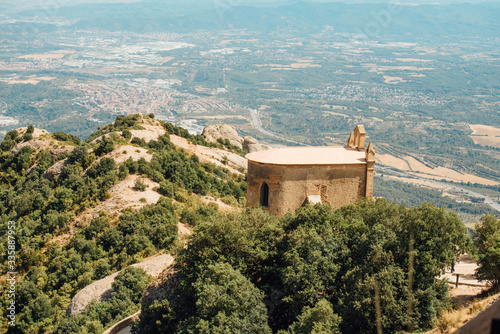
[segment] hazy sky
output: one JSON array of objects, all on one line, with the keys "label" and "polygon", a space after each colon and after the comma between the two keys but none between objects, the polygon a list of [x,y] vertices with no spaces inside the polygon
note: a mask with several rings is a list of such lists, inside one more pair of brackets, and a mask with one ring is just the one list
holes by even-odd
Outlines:
[{"label": "hazy sky", "polygon": [[[143,1],[141,0],[0,0],[0,4],[7,4],[13,7],[26,9],[29,8],[40,8],[68,6],[86,3],[113,3],[136,2]],[[305,1],[328,2],[362,3],[401,3],[406,4],[433,3],[461,3],[466,2],[470,3],[491,2],[500,2],[500,0],[491,0],[487,1],[483,0],[305,0]],[[167,3],[176,3],[180,5],[184,2],[202,2],[206,4],[207,2],[220,3],[231,5],[245,5],[259,3],[284,3],[298,1],[296,0],[152,0],[155,1],[163,1]]]}]

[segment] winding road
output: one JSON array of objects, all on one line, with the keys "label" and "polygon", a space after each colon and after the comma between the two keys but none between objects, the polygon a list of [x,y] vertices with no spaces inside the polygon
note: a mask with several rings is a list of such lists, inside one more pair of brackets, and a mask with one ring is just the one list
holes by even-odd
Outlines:
[{"label": "winding road", "polygon": [[253,126],[260,132],[268,136],[297,145],[305,146],[305,144],[303,143],[287,139],[272,132],[263,128],[262,124],[259,118],[257,111],[253,109],[248,108],[251,118]]}]

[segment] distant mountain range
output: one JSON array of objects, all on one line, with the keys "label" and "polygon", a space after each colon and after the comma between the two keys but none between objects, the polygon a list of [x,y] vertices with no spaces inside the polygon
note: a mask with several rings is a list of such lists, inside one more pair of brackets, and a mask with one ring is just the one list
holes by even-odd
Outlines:
[{"label": "distant mountain range", "polygon": [[[245,1],[241,1],[239,6],[230,6],[228,1],[201,2],[193,0],[187,0],[180,2],[148,1],[128,3],[86,4],[59,8],[55,15],[80,20],[72,26],[76,29],[91,29],[96,28],[114,31],[154,32],[169,31],[184,33],[199,30],[207,30],[233,28],[240,29],[254,29],[267,32],[283,29],[310,32],[317,31],[325,26],[331,26],[335,31],[347,33],[364,33],[372,37],[380,34],[409,35],[407,34],[438,36],[449,35],[498,36],[500,31],[500,4],[496,2],[476,4],[465,4],[433,5],[429,4],[415,5],[393,5],[386,3],[353,4],[341,3],[297,2],[276,6],[250,5]],[[18,13],[22,16],[36,16],[35,9]]]}]

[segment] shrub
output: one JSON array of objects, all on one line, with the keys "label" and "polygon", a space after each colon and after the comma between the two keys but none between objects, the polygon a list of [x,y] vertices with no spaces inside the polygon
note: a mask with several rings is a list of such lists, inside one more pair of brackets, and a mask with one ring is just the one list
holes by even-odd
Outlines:
[{"label": "shrub", "polygon": [[167,180],[160,183],[160,187],[158,190],[158,192],[164,196],[169,197],[171,198],[175,196],[175,187],[173,183]]},{"label": "shrub", "polygon": [[121,164],[119,169],[118,176],[119,179],[122,180],[123,180],[129,176],[129,170],[125,164]]},{"label": "shrub", "polygon": [[196,313],[188,322],[187,328],[195,329],[199,330],[203,328],[204,331],[210,333],[234,333],[234,332],[259,334],[272,333],[267,321],[267,310],[262,300],[264,296],[263,292],[256,288],[253,283],[242,275],[240,271],[233,269],[228,263],[218,263],[213,265],[209,265],[205,271],[198,279],[194,285],[196,298]]},{"label": "shrub", "polygon": [[107,137],[104,137],[95,151],[96,156],[101,156],[106,154],[114,150],[115,146],[114,142],[111,138]]},{"label": "shrub", "polygon": [[132,133],[127,129],[125,130],[123,130],[122,133],[122,137],[128,140],[132,137]]},{"label": "shrub", "polygon": [[6,138],[13,140],[19,136],[19,134],[16,130],[12,130],[10,131],[6,134],[5,139],[8,139]]},{"label": "shrub", "polygon": [[2,142],[0,146],[0,149],[5,152],[8,151],[9,151],[15,146],[15,142],[11,139],[6,137]]},{"label": "shrub", "polygon": [[27,141],[32,140],[33,138],[32,134],[27,132],[23,135],[23,138],[22,138],[24,142]]},{"label": "shrub", "polygon": [[134,126],[137,122],[140,116],[139,114],[136,114],[127,116],[121,115],[117,116],[117,117],[113,126],[113,128],[117,129],[118,130],[124,130]]},{"label": "shrub", "polygon": [[88,156],[87,148],[83,146],[77,146],[77,147],[73,149],[68,158],[69,162],[74,163],[79,163],[83,166],[85,166],[87,154]]},{"label": "shrub", "polygon": [[340,325],[340,317],[334,314],[332,305],[325,299],[321,300],[312,308],[306,306],[303,310],[301,315],[297,319],[297,321],[290,326],[290,333],[295,334],[324,333],[335,334],[340,334],[339,323]]},{"label": "shrub", "polygon": [[96,163],[89,168],[86,174],[94,178],[101,176],[103,176],[115,170],[116,168],[116,163],[114,159],[105,157],[101,159],[98,163]]},{"label": "shrub", "polygon": [[52,134],[52,136],[56,139],[60,141],[63,141],[70,142],[76,145],[80,145],[81,143],[80,139],[77,137],[73,135],[66,134],[65,132],[59,131]]},{"label": "shrub", "polygon": [[117,299],[130,299],[134,303],[140,302],[143,293],[147,287],[150,281],[152,281],[152,277],[146,274],[144,270],[140,268],[131,267],[127,267],[118,274],[112,284],[113,291],[112,294],[112,298]]},{"label": "shrub", "polygon": [[140,179],[136,179],[134,186],[134,189],[138,191],[145,191],[146,189],[146,184]]},{"label": "shrub", "polygon": [[134,137],[131,142],[131,144],[133,144],[143,147],[148,147],[148,145],[144,139],[143,138],[135,137]]}]

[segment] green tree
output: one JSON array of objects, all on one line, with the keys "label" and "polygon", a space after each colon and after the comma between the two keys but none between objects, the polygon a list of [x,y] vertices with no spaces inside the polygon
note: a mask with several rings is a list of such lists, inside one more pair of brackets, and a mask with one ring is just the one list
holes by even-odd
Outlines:
[{"label": "green tree", "polygon": [[129,170],[125,164],[121,164],[119,168],[118,177],[121,180],[123,180],[129,176]]},{"label": "green tree", "polygon": [[48,208],[49,208],[56,211],[61,212],[68,210],[72,207],[74,201],[73,200],[73,194],[69,189],[62,187],[55,189],[54,195],[49,201],[49,203]]},{"label": "green tree", "polygon": [[[145,305],[140,327],[148,326],[149,322],[162,325],[166,333],[196,333],[241,332],[239,325],[245,321],[231,323],[240,310],[231,308],[239,300],[233,295],[230,281],[242,282],[241,275],[266,295],[269,325],[274,331],[287,330],[291,333],[373,333],[379,320],[383,331],[389,333],[401,332],[409,327],[424,329],[432,325],[438,314],[447,304],[447,282],[436,281],[435,276],[448,265],[457,253],[467,250],[468,244],[465,228],[454,214],[427,204],[412,209],[382,200],[365,200],[334,210],[328,205],[304,206],[278,220],[257,208],[226,216],[209,214],[207,219],[203,218],[204,213],[185,209],[181,216],[184,221],[197,221],[188,248],[181,251],[177,257],[177,285],[163,287],[170,295],[167,301]],[[138,229],[131,223],[120,228],[124,231]],[[376,310],[378,304],[382,311],[379,318]],[[224,282],[220,278],[222,272],[226,278]],[[408,312],[410,301],[414,307]]]},{"label": "green tree", "polygon": [[106,259],[99,259],[95,266],[94,276],[93,278],[97,280],[106,277],[109,273],[109,271],[111,267]]},{"label": "green tree", "polygon": [[73,149],[68,158],[68,160],[72,163],[80,163],[85,169],[85,161],[88,154],[87,149],[85,146],[78,146]]},{"label": "green tree", "polygon": [[497,288],[500,284],[500,219],[492,215],[484,215],[481,219],[475,226],[475,230],[472,233],[473,242],[477,250],[477,259],[479,267],[476,272],[477,279],[491,281]]},{"label": "green tree", "polygon": [[96,156],[101,156],[106,154],[112,151],[115,147],[115,145],[113,139],[105,136],[106,137],[103,137],[99,145],[95,150],[94,152]]},{"label": "green tree", "polygon": [[326,296],[337,293],[339,277],[343,263],[349,261],[350,252],[347,248],[344,236],[336,231],[335,226],[339,226],[342,219],[331,210],[327,206],[318,209],[311,207],[299,211],[287,225],[295,224],[299,221],[308,220],[294,229],[289,231],[284,239],[283,248],[286,249],[282,256],[282,261],[277,269],[281,274],[285,295],[284,299],[290,306],[290,314],[297,315],[305,306],[313,306]]},{"label": "green tree", "polygon": [[265,271],[278,253],[278,246],[277,241],[281,239],[283,232],[281,225],[276,217],[270,215],[260,209],[250,209],[249,212],[215,216],[209,221],[197,226],[191,240],[190,246],[184,251],[178,255],[178,263],[183,263],[182,271],[190,282],[194,282],[199,274],[201,267],[221,262],[227,262],[234,268],[241,271],[245,276],[251,277],[254,282],[269,274]]},{"label": "green tree", "polygon": [[7,139],[7,138],[12,140],[16,139],[19,135],[19,132],[18,134],[17,130],[12,130],[10,131],[6,134],[5,139]]},{"label": "green tree", "polygon": [[90,167],[87,171],[87,175],[88,175],[93,178],[101,177],[115,170],[117,166],[115,160],[112,158],[104,157]]},{"label": "green tree", "polygon": [[339,316],[334,314],[332,305],[327,301],[323,299],[318,302],[313,308],[307,307],[303,308],[302,314],[298,317],[297,321],[292,324],[289,329],[289,334],[340,334],[339,324],[341,320]]},{"label": "green tree", "polygon": [[196,304],[196,314],[179,325],[178,333],[199,333],[212,334],[235,333],[272,333],[267,322],[266,308],[263,302],[263,292],[258,289],[246,278],[239,272],[226,263],[217,263],[207,267],[194,285]]},{"label": "green tree", "polygon": [[131,267],[127,267],[118,274],[112,284],[113,291],[112,294],[112,299],[129,299],[136,304],[140,302],[143,293],[146,289],[148,285],[152,280],[152,277],[146,274],[144,270],[140,268]]},{"label": "green tree", "polygon": [[23,135],[22,139],[23,137],[23,141],[28,141],[33,139],[32,133],[27,132]]},{"label": "green tree", "polygon": [[5,152],[10,150],[15,146],[15,142],[11,139],[7,137],[6,136],[0,145],[0,149]]},{"label": "green tree", "polygon": [[122,133],[122,137],[128,140],[132,137],[132,133],[127,129],[125,130],[123,130]]},{"label": "green tree", "polygon": [[169,334],[174,332],[176,319],[175,314],[170,302],[166,298],[161,300],[155,300],[152,304],[147,306],[147,308],[142,310],[140,317],[140,322],[137,322],[132,325],[132,333],[137,334],[157,333],[158,334]]}]

